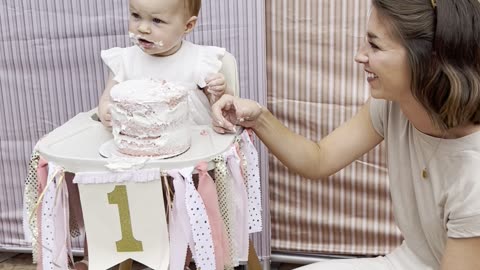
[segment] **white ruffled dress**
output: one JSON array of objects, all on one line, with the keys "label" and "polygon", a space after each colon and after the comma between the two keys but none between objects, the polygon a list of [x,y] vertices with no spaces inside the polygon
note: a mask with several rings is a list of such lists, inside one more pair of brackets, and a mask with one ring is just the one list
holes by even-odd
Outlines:
[{"label": "white ruffled dress", "polygon": [[137,46],[122,48],[117,47],[101,51],[101,57],[104,62],[110,69],[114,76],[113,79],[118,82],[135,79],[154,79],[180,83],[189,86],[189,99],[190,115],[193,122],[198,125],[207,125],[211,124],[211,111],[209,102],[205,94],[199,89],[206,86],[205,80],[208,76],[219,72],[222,65],[222,59],[225,54],[225,49],[219,47],[198,45],[184,40],[180,49],[174,54],[164,57],[156,57],[145,53]]}]

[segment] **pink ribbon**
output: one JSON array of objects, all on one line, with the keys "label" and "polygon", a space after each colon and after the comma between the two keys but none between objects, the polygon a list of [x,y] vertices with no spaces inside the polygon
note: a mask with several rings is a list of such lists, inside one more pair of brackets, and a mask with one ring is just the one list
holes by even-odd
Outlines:
[{"label": "pink ribbon", "polygon": [[[36,212],[37,218],[37,224],[38,232],[36,241],[37,241],[36,247],[38,248],[37,255],[38,253],[37,264],[37,270],[43,270],[42,243],[41,239],[42,239],[41,233],[42,223],[42,211],[41,204],[39,204]],[[44,190],[46,186],[48,177],[48,163],[44,158],[40,157],[37,169],[38,192],[40,195]]]},{"label": "pink ribbon", "polygon": [[224,269],[226,252],[228,252],[228,244],[225,229],[218,202],[218,197],[215,184],[213,180],[207,172],[208,164],[209,163],[202,161],[195,167],[199,174],[199,178],[198,191],[204,203],[211,230],[215,256],[216,270]]},{"label": "pink ribbon", "polygon": [[248,252],[249,244],[247,215],[248,203],[247,192],[244,179],[241,170],[240,159],[236,153],[236,149],[232,147],[225,155],[225,158],[233,180],[233,189],[235,192],[234,204],[235,218],[235,234],[234,238],[239,260],[244,261],[248,260]]},{"label": "pink ribbon", "polygon": [[68,269],[68,255],[73,262],[73,257],[71,251],[71,242],[69,226],[69,215],[68,192],[66,182],[62,181],[58,187],[57,185],[57,196],[55,201],[54,210],[54,216],[55,230],[54,237],[53,260],[54,269],[65,270],[63,269]]},{"label": "pink ribbon", "polygon": [[[80,197],[78,187],[78,185],[72,182],[75,176],[75,174],[70,173],[66,173],[65,175],[65,179],[67,186],[68,190],[68,194],[70,214],[70,220],[74,219],[73,220],[76,224],[76,229],[79,230],[80,228],[84,228],[83,219],[83,215],[80,201]],[[76,236],[72,234],[72,236],[74,236],[75,237]]]}]

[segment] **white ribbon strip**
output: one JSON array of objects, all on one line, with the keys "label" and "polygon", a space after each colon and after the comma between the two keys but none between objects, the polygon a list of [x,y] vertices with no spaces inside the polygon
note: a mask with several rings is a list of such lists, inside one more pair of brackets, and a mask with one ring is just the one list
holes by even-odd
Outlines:
[{"label": "white ribbon strip", "polygon": [[198,269],[207,270],[215,270],[215,257],[210,226],[206,212],[205,206],[199,194],[195,188],[192,177],[193,169],[195,168],[191,167],[180,170],[180,174],[184,177],[186,186],[186,205],[188,214],[190,218],[190,223],[192,230],[192,235],[195,242],[194,251],[195,249],[195,262]]},{"label": "white ribbon strip", "polygon": [[53,163],[49,162],[48,165],[48,175],[46,187],[42,200],[42,212],[41,221],[42,231],[41,235],[42,241],[42,262],[43,270],[54,270],[54,263],[55,235],[55,212],[54,212],[56,192],[56,181],[64,174],[63,169],[59,167]]},{"label": "white ribbon strip", "polygon": [[[192,237],[187,210],[185,202],[186,187],[183,179],[176,170],[172,170],[167,173],[174,178],[173,182],[175,193],[173,201],[173,207],[170,212],[169,219],[170,254],[170,269],[184,269],[186,257],[187,249],[190,242],[193,242]],[[191,249],[193,249],[192,245]]]},{"label": "white ribbon strip", "polygon": [[244,179],[241,172],[240,158],[238,156],[234,145],[228,151],[224,153],[224,159],[227,160],[227,166],[232,177],[234,194],[234,204],[235,218],[234,223],[235,229],[235,233],[234,237],[236,249],[238,252],[237,256],[239,261],[248,261],[248,250],[249,244],[248,229],[247,212],[248,204],[247,193]]}]

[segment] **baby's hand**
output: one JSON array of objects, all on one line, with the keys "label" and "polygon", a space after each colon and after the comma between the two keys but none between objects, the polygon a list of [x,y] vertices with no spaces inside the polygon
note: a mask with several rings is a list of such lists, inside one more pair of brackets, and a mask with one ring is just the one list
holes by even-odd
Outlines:
[{"label": "baby's hand", "polygon": [[225,95],[226,87],[226,83],[224,75],[220,73],[216,73],[207,77],[205,81],[207,85],[206,90],[208,96],[211,104],[212,104],[218,100],[224,93]]},{"label": "baby's hand", "polygon": [[110,106],[110,102],[106,101],[101,101],[98,107],[98,115],[100,120],[105,127],[110,127],[112,126],[111,119]]}]

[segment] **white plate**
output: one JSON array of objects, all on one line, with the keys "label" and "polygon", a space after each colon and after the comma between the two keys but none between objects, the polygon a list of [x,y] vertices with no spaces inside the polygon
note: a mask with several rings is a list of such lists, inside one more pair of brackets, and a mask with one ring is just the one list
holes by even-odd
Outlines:
[{"label": "white plate", "polygon": [[99,149],[99,153],[102,157],[106,158],[115,157],[138,158],[148,158],[153,160],[157,160],[166,159],[174,157],[179,156],[185,153],[189,150],[189,148],[182,152],[177,154],[173,154],[160,156],[135,156],[129,155],[119,152],[118,148],[115,146],[114,139],[111,139],[100,145]]}]

